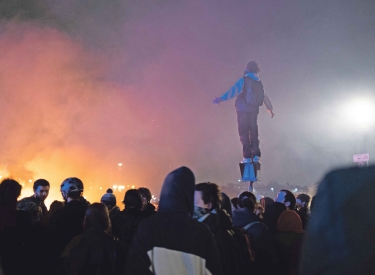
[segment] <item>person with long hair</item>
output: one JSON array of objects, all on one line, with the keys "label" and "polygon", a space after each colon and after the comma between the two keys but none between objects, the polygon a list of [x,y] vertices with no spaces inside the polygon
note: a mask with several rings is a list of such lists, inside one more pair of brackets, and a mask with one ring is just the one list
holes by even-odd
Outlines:
[{"label": "person with long hair", "polygon": [[84,233],[80,235],[72,239],[72,240],[64,250],[59,261],[59,270],[61,274],[78,275],[89,274],[112,275],[121,273],[118,263],[119,255],[122,255],[121,247],[117,238],[109,233],[111,226],[107,207],[103,204],[99,203],[94,203],[88,206],[83,224]]}]

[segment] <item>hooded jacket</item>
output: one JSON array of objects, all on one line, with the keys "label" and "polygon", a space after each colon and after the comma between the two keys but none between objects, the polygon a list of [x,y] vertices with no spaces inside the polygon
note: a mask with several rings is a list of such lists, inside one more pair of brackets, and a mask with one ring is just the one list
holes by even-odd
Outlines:
[{"label": "hooded jacket", "polygon": [[[237,96],[236,101],[236,112],[249,112],[254,111],[259,111],[259,106],[254,106],[250,104],[252,94],[252,90],[251,81],[255,81],[261,83],[260,79],[256,73],[245,70],[244,76],[237,81],[227,92],[223,94],[220,98],[223,101],[229,100]],[[267,109],[267,110],[272,111],[273,107],[269,98],[265,93],[263,102]]]},{"label": "hooded jacket", "polygon": [[278,253],[279,260],[278,267],[279,274],[298,274],[298,267],[300,256],[300,250],[304,235],[304,232],[302,228],[302,222],[300,218],[296,212],[292,210],[285,210],[280,216],[277,223],[277,228],[278,232],[275,239]]},{"label": "hooded jacket", "polygon": [[335,170],[326,175],[324,179],[320,184],[316,195],[314,201],[302,251],[302,259],[301,263],[302,267],[300,274],[308,275],[313,274],[374,274],[375,266],[375,240],[374,236],[375,228],[374,202],[375,192],[375,166],[371,166],[366,168],[357,167]]},{"label": "hooded jacket", "polygon": [[158,212],[142,222],[139,226],[128,255],[126,270],[126,274],[187,274],[192,275],[215,274],[222,274],[218,251],[211,232],[207,226],[196,221],[191,218],[194,210],[194,191],[195,181],[194,176],[190,169],[182,167],[171,172],[166,178],[162,188]]}]

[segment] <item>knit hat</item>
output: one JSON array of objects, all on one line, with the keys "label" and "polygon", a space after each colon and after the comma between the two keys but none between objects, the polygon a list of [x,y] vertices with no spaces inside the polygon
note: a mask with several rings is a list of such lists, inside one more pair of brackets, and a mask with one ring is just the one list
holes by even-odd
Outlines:
[{"label": "knit hat", "polygon": [[107,194],[104,194],[101,198],[101,202],[105,204],[112,205],[116,205],[116,198],[114,194],[113,195],[113,190],[109,188],[106,193]]}]

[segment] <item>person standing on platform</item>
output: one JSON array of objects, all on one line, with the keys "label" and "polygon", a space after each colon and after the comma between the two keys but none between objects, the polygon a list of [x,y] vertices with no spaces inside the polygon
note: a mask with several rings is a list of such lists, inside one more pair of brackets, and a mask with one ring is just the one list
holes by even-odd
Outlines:
[{"label": "person standing on platform", "polygon": [[260,161],[261,153],[259,145],[258,128],[257,122],[259,111],[259,107],[264,104],[271,115],[271,119],[274,116],[273,107],[269,98],[264,92],[262,81],[260,80],[259,75],[260,70],[258,64],[254,61],[252,61],[247,64],[243,77],[239,79],[233,87],[221,96],[216,98],[211,102],[215,105],[219,104],[220,102],[225,101],[237,96],[235,103],[237,115],[238,128],[241,142],[243,146],[243,159],[240,163],[250,163],[253,159],[255,163]]}]

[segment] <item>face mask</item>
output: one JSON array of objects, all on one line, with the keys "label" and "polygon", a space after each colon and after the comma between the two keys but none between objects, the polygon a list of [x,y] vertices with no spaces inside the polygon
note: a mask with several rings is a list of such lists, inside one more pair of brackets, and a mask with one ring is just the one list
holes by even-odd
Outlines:
[{"label": "face mask", "polygon": [[209,210],[208,209],[197,206],[194,206],[194,210],[193,219],[198,219],[200,218],[209,212]]}]

